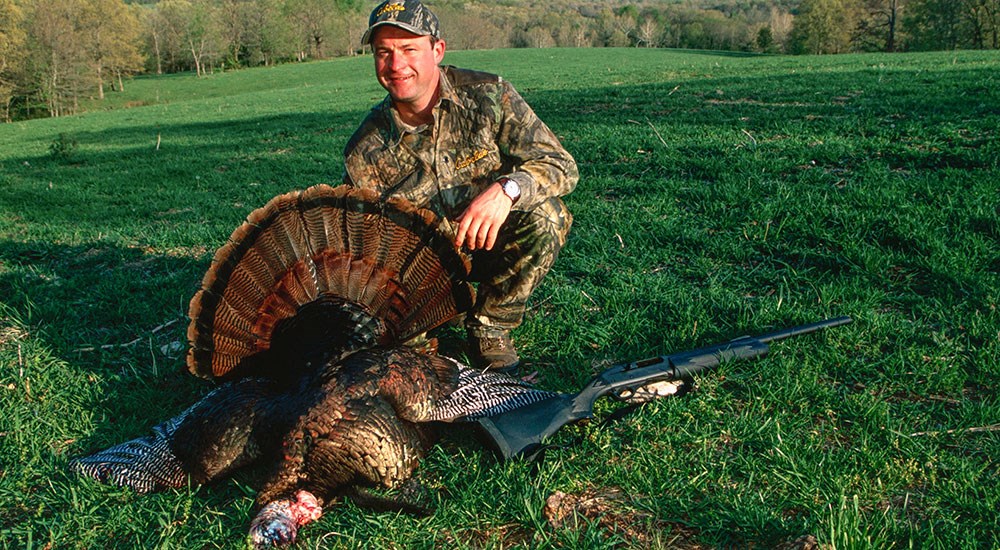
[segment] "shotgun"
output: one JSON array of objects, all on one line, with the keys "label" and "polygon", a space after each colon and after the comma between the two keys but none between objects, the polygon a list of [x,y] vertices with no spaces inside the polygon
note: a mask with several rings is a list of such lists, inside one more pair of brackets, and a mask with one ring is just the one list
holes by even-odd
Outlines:
[{"label": "shotgun", "polygon": [[[595,377],[577,394],[560,394],[508,412],[477,420],[488,441],[502,459],[519,458],[535,458],[544,447],[543,442],[567,424],[592,418],[594,405],[597,399],[608,394],[618,401],[641,402],[672,393],[683,383],[692,380],[694,376],[714,368],[725,362],[761,357],[768,354],[770,342],[847,324],[853,320],[849,317],[844,316],[777,331],[756,337],[743,336],[721,344],[612,366]],[[649,392],[643,397],[643,388],[655,388]]]}]

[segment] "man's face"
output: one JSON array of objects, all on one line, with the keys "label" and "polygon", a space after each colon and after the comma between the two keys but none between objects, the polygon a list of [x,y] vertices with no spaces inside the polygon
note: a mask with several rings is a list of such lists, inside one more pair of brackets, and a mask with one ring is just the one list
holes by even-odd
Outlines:
[{"label": "man's face", "polygon": [[444,41],[440,40],[432,43],[430,36],[416,35],[395,26],[387,25],[376,29],[372,43],[378,81],[388,92],[397,105],[418,111],[426,108],[437,92],[439,72],[438,65],[443,59],[445,48]]}]

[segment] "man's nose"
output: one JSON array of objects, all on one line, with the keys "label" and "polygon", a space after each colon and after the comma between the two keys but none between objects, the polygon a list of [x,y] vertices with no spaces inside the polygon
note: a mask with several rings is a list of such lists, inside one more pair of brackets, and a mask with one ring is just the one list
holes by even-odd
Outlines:
[{"label": "man's nose", "polygon": [[401,69],[405,67],[405,63],[403,55],[399,55],[394,52],[390,54],[390,58],[389,63],[391,69],[396,70]]}]

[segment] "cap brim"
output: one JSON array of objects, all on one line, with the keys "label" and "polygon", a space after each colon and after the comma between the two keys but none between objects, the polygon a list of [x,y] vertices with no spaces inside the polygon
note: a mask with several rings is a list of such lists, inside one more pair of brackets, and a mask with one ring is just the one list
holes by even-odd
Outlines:
[{"label": "cap brim", "polygon": [[405,23],[394,21],[382,21],[373,25],[366,30],[361,39],[362,45],[368,45],[373,37],[374,31],[380,27],[389,25],[397,27],[419,36],[429,36],[432,34]]}]

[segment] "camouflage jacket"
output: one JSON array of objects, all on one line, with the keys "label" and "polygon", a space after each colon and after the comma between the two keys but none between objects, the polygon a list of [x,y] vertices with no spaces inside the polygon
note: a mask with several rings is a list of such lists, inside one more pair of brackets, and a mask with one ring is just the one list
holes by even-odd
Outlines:
[{"label": "camouflage jacket", "polygon": [[554,134],[538,117],[508,82],[495,75],[446,66],[441,68],[440,101],[434,110],[434,122],[418,128],[408,127],[401,122],[388,97],[373,108],[346,146],[344,183],[376,190],[384,196],[401,196],[422,207],[429,208],[447,221],[460,215],[475,196],[503,175],[515,180],[521,188],[521,196],[514,209],[529,211],[546,204],[548,199],[568,194],[579,179],[576,163]]}]

